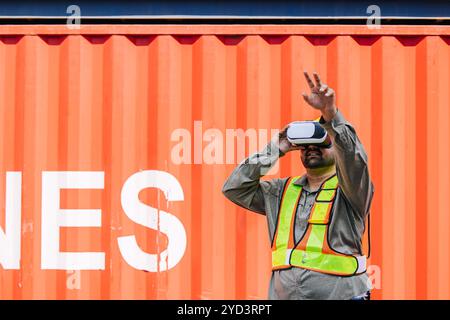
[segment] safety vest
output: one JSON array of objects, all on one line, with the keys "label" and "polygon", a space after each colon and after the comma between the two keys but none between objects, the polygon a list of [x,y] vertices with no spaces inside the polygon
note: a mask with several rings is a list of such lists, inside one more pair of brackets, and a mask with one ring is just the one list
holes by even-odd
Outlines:
[{"label": "safety vest", "polygon": [[366,272],[366,256],[356,256],[339,253],[330,248],[328,241],[329,226],[331,222],[333,204],[338,187],[338,180],[336,174],[322,184],[316,197],[315,202],[311,211],[306,230],[298,244],[294,244],[294,230],[296,213],[299,201],[302,191],[302,186],[294,184],[298,177],[290,177],[286,183],[281,200],[281,204],[278,214],[278,221],[272,245],[272,270],[284,269],[292,267],[298,267],[323,273],[341,276],[350,276]]}]

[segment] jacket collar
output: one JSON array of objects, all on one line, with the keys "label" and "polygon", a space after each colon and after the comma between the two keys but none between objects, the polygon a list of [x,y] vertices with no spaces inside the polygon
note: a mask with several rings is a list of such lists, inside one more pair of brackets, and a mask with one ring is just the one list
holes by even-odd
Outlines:
[{"label": "jacket collar", "polygon": [[294,185],[296,185],[304,187],[306,184],[307,186],[307,179],[306,174],[302,175],[301,177],[297,178],[298,179],[294,181]]},{"label": "jacket collar", "polygon": [[[308,184],[307,177],[305,173],[304,175],[303,175],[295,180],[294,183],[294,185],[301,186],[307,191],[311,192],[311,190]],[[319,190],[316,190],[313,192],[317,191]]]}]

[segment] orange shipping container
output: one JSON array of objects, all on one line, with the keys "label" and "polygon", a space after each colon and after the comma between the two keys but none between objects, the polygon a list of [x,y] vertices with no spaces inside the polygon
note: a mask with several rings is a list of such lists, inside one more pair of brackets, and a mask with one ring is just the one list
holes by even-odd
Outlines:
[{"label": "orange shipping container", "polygon": [[[270,139],[271,131],[293,121],[318,116],[299,96],[306,87],[301,70],[316,70],[337,93],[338,107],[354,125],[369,154],[371,174],[376,188],[371,215],[371,275],[376,299],[450,299],[450,209],[445,199],[450,191],[450,126],[450,61],[450,26],[384,26],[380,29],[369,29],[365,26],[237,25],[100,26],[72,30],[62,26],[1,26],[0,31],[0,246],[0,299],[266,299],[270,272],[270,252],[265,217],[238,208],[223,197],[220,187],[235,165]],[[291,154],[282,159],[271,177],[304,173],[297,154]],[[243,133],[246,129],[249,136],[245,153],[234,137]]]}]

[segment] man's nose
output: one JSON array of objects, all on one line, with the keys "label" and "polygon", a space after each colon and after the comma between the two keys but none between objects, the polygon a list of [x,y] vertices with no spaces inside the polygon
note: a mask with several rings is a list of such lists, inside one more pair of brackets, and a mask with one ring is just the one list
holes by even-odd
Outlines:
[{"label": "man's nose", "polygon": [[309,145],[307,149],[309,152],[309,150],[314,151],[320,151],[320,148],[317,146],[313,145]]}]

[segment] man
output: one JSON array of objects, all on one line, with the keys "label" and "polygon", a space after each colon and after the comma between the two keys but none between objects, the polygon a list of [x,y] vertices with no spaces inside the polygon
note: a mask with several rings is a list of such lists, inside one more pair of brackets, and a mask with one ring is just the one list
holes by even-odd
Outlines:
[{"label": "man", "polygon": [[[362,251],[362,239],[374,189],[369,173],[366,153],[351,124],[347,122],[336,106],[335,92],[321,81],[318,74],[314,72],[315,84],[305,71],[306,80],[311,90],[310,94],[303,93],[304,100],[312,107],[322,112],[319,123],[325,130],[329,140],[328,144],[308,144],[294,145],[287,138],[288,125],[271,142],[264,150],[249,157],[234,170],[223,186],[223,193],[231,201],[247,209],[266,215],[272,247],[272,274],[269,290],[269,299],[369,299],[371,288],[365,270],[366,259]],[[300,150],[301,160],[306,170],[306,174],[298,177],[260,181],[261,176],[283,155],[294,150]]]}]

